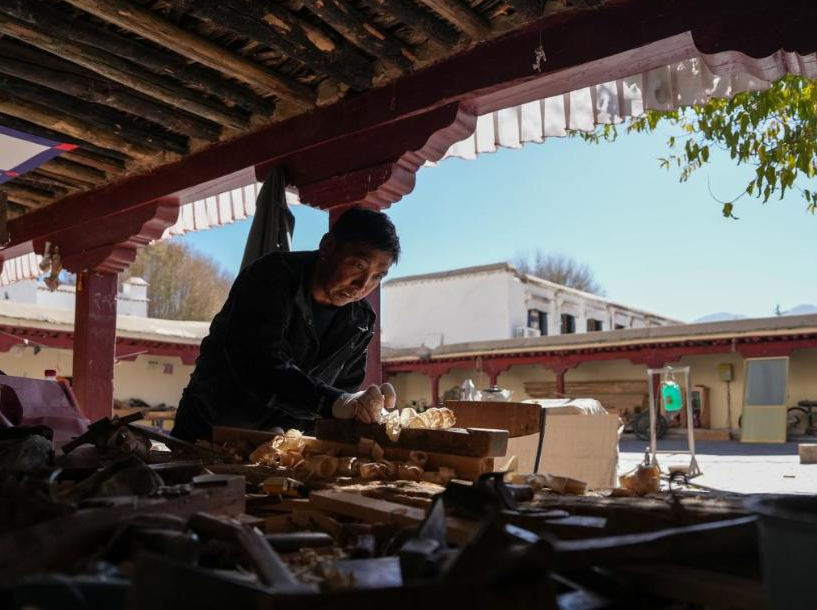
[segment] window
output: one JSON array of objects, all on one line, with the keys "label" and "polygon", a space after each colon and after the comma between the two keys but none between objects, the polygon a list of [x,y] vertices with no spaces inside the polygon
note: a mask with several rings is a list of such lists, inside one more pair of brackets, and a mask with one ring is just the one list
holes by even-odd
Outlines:
[{"label": "window", "polygon": [[527,326],[530,328],[534,328],[539,330],[541,335],[547,335],[548,331],[548,321],[546,312],[536,309],[528,309],[528,319]]},{"label": "window", "polygon": [[785,404],[786,393],[787,359],[783,358],[746,360],[746,387],[745,404],[749,406],[758,405],[780,405]]},{"label": "window", "polygon": [[576,332],[575,317],[569,314],[561,314],[561,334],[572,334]]},{"label": "window", "polygon": [[615,330],[618,330],[625,329],[625,326],[621,324],[615,324]]},{"label": "window", "polygon": [[587,332],[594,332],[603,331],[603,322],[600,320],[594,319],[590,318],[592,319],[587,319]]}]

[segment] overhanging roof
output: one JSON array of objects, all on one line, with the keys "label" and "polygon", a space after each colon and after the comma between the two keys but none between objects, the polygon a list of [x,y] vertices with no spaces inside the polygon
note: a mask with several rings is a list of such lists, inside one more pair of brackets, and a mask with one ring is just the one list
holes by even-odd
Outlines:
[{"label": "overhanging roof", "polygon": [[432,349],[423,347],[394,349],[384,346],[380,349],[384,365],[463,358],[472,358],[477,356],[522,355],[528,354],[555,355],[573,353],[579,354],[599,350],[610,351],[696,342],[728,342],[751,338],[771,338],[809,335],[817,339],[817,315],[804,315],[754,319],[609,331],[601,332],[474,342],[445,345]]}]

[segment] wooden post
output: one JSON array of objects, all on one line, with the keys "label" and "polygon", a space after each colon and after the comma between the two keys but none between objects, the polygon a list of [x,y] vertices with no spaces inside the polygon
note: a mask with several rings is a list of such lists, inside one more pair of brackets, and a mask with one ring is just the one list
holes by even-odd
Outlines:
[{"label": "wooden post", "polygon": [[439,391],[439,383],[441,374],[436,373],[432,373],[431,377],[432,385],[432,402],[431,407],[438,407],[440,398]]},{"label": "wooden post", "polygon": [[565,396],[565,377],[567,369],[563,368],[555,369],[556,377],[556,392],[560,398]]},{"label": "wooden post", "polygon": [[117,274],[84,270],[78,275],[77,283],[74,334],[73,365],[73,387],[85,416],[92,421],[112,415],[113,403],[113,383],[116,325]]}]

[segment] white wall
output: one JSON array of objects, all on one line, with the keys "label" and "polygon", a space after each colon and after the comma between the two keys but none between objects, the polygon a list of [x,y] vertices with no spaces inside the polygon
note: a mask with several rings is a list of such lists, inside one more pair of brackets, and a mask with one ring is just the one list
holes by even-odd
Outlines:
[{"label": "white wall", "polygon": [[[57,290],[52,292],[43,284],[38,283],[37,280],[23,280],[0,288],[0,298],[16,302],[69,310],[73,310],[75,306],[76,288],[71,285],[61,285]],[[147,317],[148,308],[147,285],[142,279],[133,284],[127,281],[123,283],[123,291],[117,295],[117,314],[139,317]]]},{"label": "white wall", "polygon": [[[114,368],[114,398],[123,401],[133,398],[138,398],[153,406],[163,403],[167,405],[177,406],[183,389],[187,385],[193,367],[182,364],[181,359],[176,357],[162,357],[145,354],[139,356],[133,361],[119,361]],[[33,345],[8,352],[0,352],[0,370],[9,375],[42,379],[46,369],[56,369],[59,376],[71,377],[73,353],[69,350],[62,350],[43,348],[35,355]]]},{"label": "white wall", "polygon": [[507,339],[512,328],[510,302],[512,275],[499,271],[436,279],[422,280],[407,283],[385,284],[383,291],[383,341],[393,347],[410,347],[425,345],[432,348],[442,344],[449,344],[480,340]]},{"label": "white wall", "polygon": [[561,315],[565,313],[575,316],[576,334],[587,333],[587,319],[600,320],[603,330],[614,330],[616,323],[630,329],[676,323],[616,304],[602,298],[529,277],[523,278],[506,267],[492,271],[456,274],[441,277],[394,280],[383,287],[383,342],[394,348],[424,346],[431,348],[446,344],[515,338],[517,329],[528,327],[528,309],[537,309],[548,313],[548,336],[561,335]]}]

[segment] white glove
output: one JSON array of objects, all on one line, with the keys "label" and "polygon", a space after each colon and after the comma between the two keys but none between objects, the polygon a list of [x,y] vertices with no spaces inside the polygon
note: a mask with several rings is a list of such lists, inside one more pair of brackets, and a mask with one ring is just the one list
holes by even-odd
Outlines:
[{"label": "white glove", "polygon": [[353,394],[345,394],[339,397],[332,406],[332,416],[339,419],[351,419],[355,418],[364,423],[378,422],[382,411],[385,405],[385,398],[380,388],[376,385],[371,385],[365,391],[361,391]]}]

